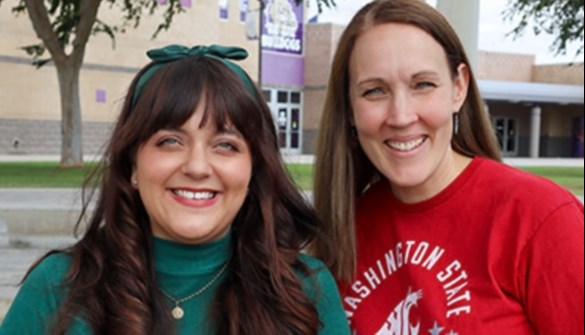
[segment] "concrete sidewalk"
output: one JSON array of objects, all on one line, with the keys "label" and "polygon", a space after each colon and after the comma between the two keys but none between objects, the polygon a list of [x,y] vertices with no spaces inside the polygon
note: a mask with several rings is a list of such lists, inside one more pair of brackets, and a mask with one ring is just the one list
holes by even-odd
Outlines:
[{"label": "concrete sidewalk", "polygon": [[[504,163],[514,166],[557,166],[580,167],[584,167],[584,158],[542,158],[510,157],[508,158],[504,158]],[[55,155],[0,155],[0,162],[19,162],[42,161],[59,161],[61,156]],[[282,154],[283,159],[286,163],[307,164],[313,164],[315,160],[314,155],[302,155]],[[102,157],[94,155],[86,155],[83,160],[87,162],[99,160]]]}]

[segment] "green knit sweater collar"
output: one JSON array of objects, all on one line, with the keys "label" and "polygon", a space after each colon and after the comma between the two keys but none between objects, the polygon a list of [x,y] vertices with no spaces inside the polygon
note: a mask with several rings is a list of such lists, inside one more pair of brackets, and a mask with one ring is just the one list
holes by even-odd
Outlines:
[{"label": "green knit sweater collar", "polygon": [[179,275],[198,275],[211,273],[215,271],[229,260],[231,253],[232,233],[230,232],[218,240],[202,244],[195,245],[180,243],[156,237],[153,240],[153,248],[155,263],[155,269],[157,273]]}]

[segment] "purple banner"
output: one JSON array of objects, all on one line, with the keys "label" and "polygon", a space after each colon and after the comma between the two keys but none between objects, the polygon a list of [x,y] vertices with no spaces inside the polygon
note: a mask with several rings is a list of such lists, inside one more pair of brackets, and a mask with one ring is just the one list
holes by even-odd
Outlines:
[{"label": "purple banner", "polygon": [[304,85],[304,57],[267,51],[262,53],[262,83],[270,85],[296,85],[300,86]]},{"label": "purple banner", "polygon": [[228,18],[228,12],[229,4],[229,0],[219,0],[219,18],[222,19],[227,20]]},{"label": "purple banner", "polygon": [[248,0],[239,0],[239,6],[240,18],[240,22],[245,22],[248,9]]},{"label": "purple banner", "polygon": [[264,0],[262,39],[262,49],[289,54],[302,55],[303,51],[303,10],[302,3],[297,5],[294,0]]}]

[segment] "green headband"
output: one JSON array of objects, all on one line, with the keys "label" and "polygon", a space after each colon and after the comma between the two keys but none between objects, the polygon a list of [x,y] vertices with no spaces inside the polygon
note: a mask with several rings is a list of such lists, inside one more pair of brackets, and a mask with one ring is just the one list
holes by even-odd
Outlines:
[{"label": "green headband", "polygon": [[155,63],[147,70],[142,74],[137,83],[132,99],[132,109],[141,95],[145,85],[154,74],[158,70],[168,63],[190,57],[203,56],[212,58],[220,61],[233,71],[243,82],[253,97],[255,93],[254,86],[242,68],[227,59],[240,60],[247,58],[248,53],[245,49],[237,47],[230,47],[217,45],[205,46],[197,46],[190,48],[180,45],[170,45],[163,48],[149,50],[147,53],[148,57]]}]

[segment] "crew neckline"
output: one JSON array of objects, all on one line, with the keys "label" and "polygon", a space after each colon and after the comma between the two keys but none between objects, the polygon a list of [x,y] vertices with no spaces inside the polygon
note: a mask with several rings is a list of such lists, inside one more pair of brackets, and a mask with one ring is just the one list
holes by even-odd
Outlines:
[{"label": "crew neckline", "polygon": [[486,159],[479,157],[474,157],[465,169],[444,189],[434,196],[426,200],[415,203],[406,203],[397,198],[392,191],[389,181],[385,179],[382,182],[384,183],[383,187],[385,192],[387,192],[390,200],[391,205],[395,210],[412,213],[419,213],[427,211],[439,206],[447,201],[464,187],[473,177],[473,176]]}]

